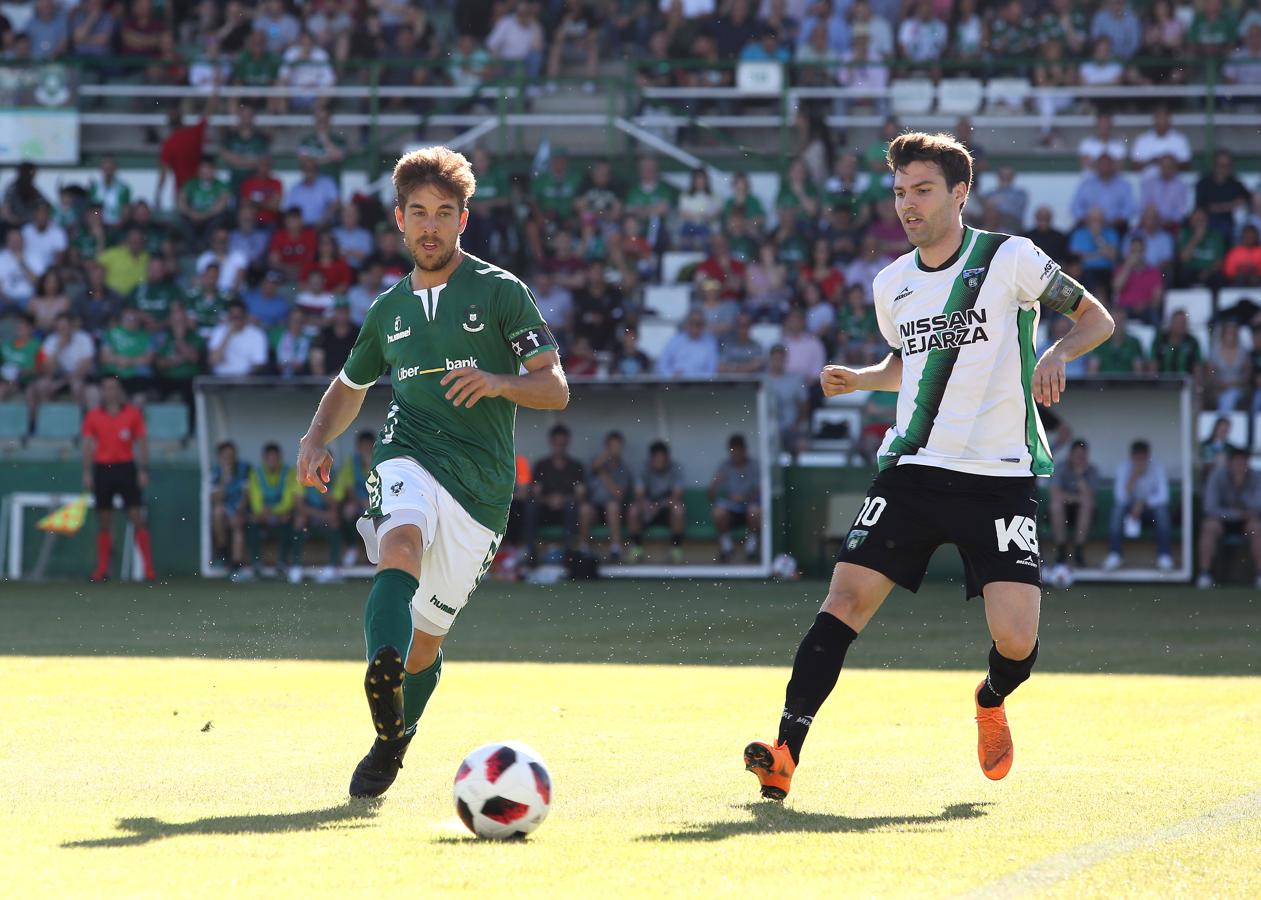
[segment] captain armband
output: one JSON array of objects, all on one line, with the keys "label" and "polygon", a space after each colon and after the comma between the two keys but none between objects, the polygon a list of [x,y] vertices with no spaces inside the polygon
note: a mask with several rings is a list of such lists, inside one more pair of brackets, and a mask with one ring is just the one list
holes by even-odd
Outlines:
[{"label": "captain armband", "polygon": [[1038,298],[1037,302],[1050,309],[1063,314],[1068,314],[1076,311],[1085,293],[1084,287],[1072,277],[1060,270],[1052,276],[1046,288]]}]

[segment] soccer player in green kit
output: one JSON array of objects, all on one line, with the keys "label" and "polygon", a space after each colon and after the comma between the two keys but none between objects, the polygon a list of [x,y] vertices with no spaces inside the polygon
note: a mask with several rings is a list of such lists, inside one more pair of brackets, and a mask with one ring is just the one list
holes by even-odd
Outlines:
[{"label": "soccer player in green kit", "polygon": [[465,156],[442,146],[412,151],[398,161],[392,176],[396,193],[395,222],[416,264],[413,271],[373,301],[346,365],[327,390],[299,447],[298,470],[302,483],[327,491],[333,463],[327,445],[355,421],[368,387],[389,371],[393,396],[376,443],[368,483],[370,510],[357,522],[369,561],[377,567],[364,614],[368,661],[365,688],[377,738],[351,777],[351,796],[380,797],[394,781],[423,710],[441,675],[443,638],[493,560],[506,525],[514,481],[514,425],[517,406],[539,409],[564,409],[570,396],[555,342],[528,288],[512,274],[462,251],[458,240],[466,225],[476,180]]}]

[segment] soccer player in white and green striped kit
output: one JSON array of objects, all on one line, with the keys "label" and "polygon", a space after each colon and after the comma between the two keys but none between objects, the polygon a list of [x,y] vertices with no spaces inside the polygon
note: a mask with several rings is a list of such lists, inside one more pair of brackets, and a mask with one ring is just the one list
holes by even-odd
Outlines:
[{"label": "soccer player in white and green striped kit", "polygon": [[[836,684],[848,649],[896,584],[915,592],[936,549],[943,543],[956,544],[964,565],[966,597],[982,596],[992,641],[987,675],[974,692],[979,764],[985,776],[997,781],[1009,772],[1015,754],[1003,700],[1029,677],[1037,657],[1040,587],[1036,478],[1052,474],[1052,460],[1034,403],[1053,404],[1065,388],[1065,365],[1107,340],[1114,326],[1106,309],[1028,239],[966,227],[961,218],[972,184],[972,159],[968,149],[950,135],[910,132],[893,139],[887,152],[896,210],[913,250],[891,263],[872,281],[876,319],[891,352],[881,363],[860,370],[828,365],[820,376],[827,397],[862,390],[897,391],[897,415],[879,450],[879,471],[847,535],[825,601],[797,651],[775,742],[755,740],[744,748],[745,766],[757,776],[763,797],[780,801],[786,796],[813,718]],[[1042,307],[1071,317],[1073,329],[1037,358],[1033,344]]]},{"label": "soccer player in white and green striped kit", "polygon": [[377,737],[351,778],[351,796],[381,796],[394,781],[425,706],[441,675],[443,638],[493,560],[505,528],[514,482],[514,431],[516,408],[564,409],[570,396],[554,339],[526,286],[511,273],[464,252],[459,246],[476,180],[465,156],[442,146],[412,151],[398,161],[393,176],[396,198],[395,221],[416,264],[412,272],[373,301],[347,363],[325,393],[299,448],[298,471],[301,482],[326,491],[333,462],[327,446],[355,420],[369,387],[389,372],[393,396],[377,440],[367,484],[370,508],[358,524],[369,561],[378,566],[364,614],[368,661],[365,689]]}]

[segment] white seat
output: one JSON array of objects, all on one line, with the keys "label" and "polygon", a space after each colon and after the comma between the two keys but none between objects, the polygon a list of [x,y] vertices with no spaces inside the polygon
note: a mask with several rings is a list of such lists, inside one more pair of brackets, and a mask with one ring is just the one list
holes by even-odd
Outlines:
[{"label": "white seat", "polygon": [[937,110],[939,114],[956,116],[973,115],[980,110],[984,97],[984,85],[979,79],[969,78],[949,78],[940,82],[937,89]]},{"label": "white seat", "polygon": [[691,302],[691,287],[687,285],[650,285],[645,288],[644,304],[647,309],[660,318],[670,323],[681,321],[686,315]]},{"label": "white seat", "polygon": [[[1180,309],[1187,313],[1189,326],[1193,331],[1199,328],[1207,329],[1214,312],[1212,292],[1206,288],[1184,288],[1182,289],[1172,289],[1166,292],[1164,305],[1166,322],[1173,312]],[[1201,348],[1208,351],[1206,346]]]},{"label": "white seat", "polygon": [[[861,429],[861,414],[859,410],[851,408],[818,407],[811,416],[811,434],[816,437],[821,437],[825,440],[857,440]],[[825,428],[828,433],[824,434]]]},{"label": "white seat", "polygon": [[680,272],[686,267],[702,261],[705,257],[704,253],[688,251],[671,251],[663,254],[661,278],[663,284],[672,285],[678,282]]},{"label": "white seat", "polygon": [[1141,322],[1130,321],[1126,323],[1126,333],[1138,339],[1144,353],[1150,355],[1157,332],[1157,327]]},{"label": "white seat", "polygon": [[1198,413],[1197,428],[1198,441],[1203,441],[1211,436],[1216,421],[1221,417],[1226,417],[1230,422],[1230,431],[1227,439],[1230,444],[1245,449],[1248,445],[1248,432],[1249,428],[1248,413],[1242,412],[1221,413],[1205,410]]},{"label": "white seat", "polygon": [[671,323],[647,320],[640,323],[638,333],[638,345],[640,350],[655,361],[671,338],[677,331],[677,326]]},{"label": "white seat", "polygon": [[768,350],[779,342],[782,336],[782,329],[780,325],[771,323],[758,323],[751,326],[749,335],[758,343]]},{"label": "white seat", "polygon": [[1023,110],[1032,90],[1031,82],[1026,78],[1001,77],[991,79],[986,86],[986,95],[987,111],[994,111],[996,107],[1009,109]]},{"label": "white seat", "polygon": [[891,110],[893,114],[901,116],[927,114],[932,108],[936,95],[935,86],[930,79],[909,78],[896,81],[890,87]]}]

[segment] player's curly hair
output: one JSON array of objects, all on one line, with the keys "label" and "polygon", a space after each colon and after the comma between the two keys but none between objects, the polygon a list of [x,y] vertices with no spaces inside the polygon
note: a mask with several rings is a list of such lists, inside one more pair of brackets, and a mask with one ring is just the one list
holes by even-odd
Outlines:
[{"label": "player's curly hair", "polygon": [[907,132],[890,141],[886,158],[890,170],[895,173],[915,161],[931,162],[937,164],[942,171],[948,191],[957,184],[964,183],[970,192],[973,180],[973,158],[966,146],[953,135],[946,133]]},{"label": "player's curly hair", "polygon": [[432,186],[441,193],[455,198],[461,211],[465,209],[476,188],[476,182],[469,160],[461,153],[442,146],[433,146],[412,151],[399,159],[393,171],[393,179],[396,195],[396,203],[401,207],[414,190],[424,186]]}]

